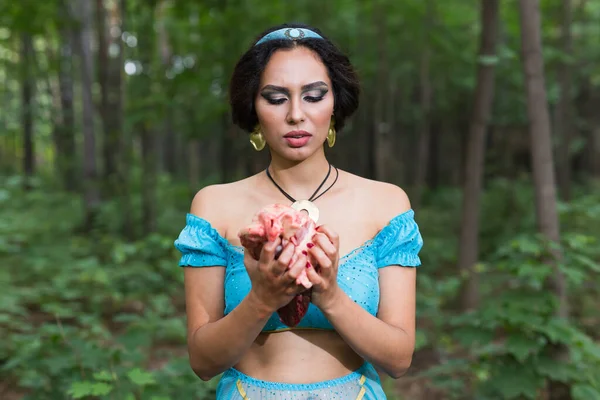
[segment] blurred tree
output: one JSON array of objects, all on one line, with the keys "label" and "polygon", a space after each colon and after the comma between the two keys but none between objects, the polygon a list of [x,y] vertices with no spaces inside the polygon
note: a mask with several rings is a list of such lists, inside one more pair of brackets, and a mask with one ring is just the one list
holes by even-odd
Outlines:
[{"label": "blurred tree", "polygon": [[101,200],[99,187],[96,154],[95,119],[94,117],[95,111],[93,96],[94,72],[94,60],[92,52],[93,28],[93,11],[91,2],[87,0],[72,0],[71,7],[72,14],[78,22],[79,29],[76,41],[80,61],[82,110],[83,152],[84,187],[84,203],[85,215],[84,226],[86,230],[91,230],[94,226]]},{"label": "blurred tree", "polygon": [[30,180],[33,176],[35,171],[35,158],[33,128],[34,110],[34,105],[35,101],[34,96],[33,59],[34,61],[32,35],[28,32],[21,33],[21,61],[23,65],[23,71],[21,81],[22,89],[22,109],[23,155],[24,189],[30,189]]},{"label": "blurred tree", "polygon": [[419,123],[416,166],[415,187],[415,192],[413,196],[414,208],[420,208],[431,158],[430,148],[431,148],[432,103],[433,91],[431,80],[431,42],[432,30],[434,22],[434,5],[433,0],[426,0],[423,20],[422,37],[422,45],[419,70],[419,83],[420,93],[419,98],[420,102]]},{"label": "blurred tree", "polygon": [[554,124],[558,146],[556,147],[557,169],[557,180],[560,194],[564,201],[568,201],[571,196],[571,184],[572,176],[571,151],[574,123],[573,103],[572,92],[572,81],[573,49],[571,28],[572,22],[572,0],[561,0],[560,14],[561,18],[560,22],[561,38],[560,49],[562,53],[560,57],[558,76],[559,94],[558,102],[555,113]]},{"label": "blurred tree", "polygon": [[77,41],[77,34],[67,0],[60,0],[58,7],[58,40],[59,44],[58,67],[58,75],[61,110],[60,126],[58,130],[56,144],[56,159],[57,169],[65,189],[74,192],[80,188],[78,153],[76,149],[76,130],[74,112],[74,70],[73,66],[74,46]]},{"label": "blurred tree", "polygon": [[[560,238],[552,148],[550,119],[547,102],[547,96],[545,87],[544,64],[542,54],[542,45],[539,0],[519,0],[521,28],[522,59],[527,99],[527,111],[530,127],[532,168],[535,191],[535,201],[536,219],[539,232],[552,244],[549,249],[553,257],[547,261],[553,266],[554,272],[550,278],[551,288],[558,300],[557,314],[559,318],[568,318],[567,283],[563,273],[559,267],[559,261],[562,255],[558,249]],[[552,381],[549,389],[550,399],[570,399],[570,389],[561,383]],[[565,351],[558,351],[556,356],[561,359],[565,357]]]},{"label": "blurred tree", "polygon": [[482,0],[480,22],[481,35],[478,59],[477,78],[472,108],[472,114],[466,151],[466,157],[463,192],[461,232],[459,247],[458,265],[462,275],[466,278],[466,285],[462,292],[461,305],[463,310],[472,310],[477,308],[479,303],[479,282],[476,267],[479,257],[479,229],[480,201],[484,168],[485,145],[487,132],[494,99],[495,73],[495,66],[498,60],[496,49],[498,33],[499,17],[498,0]]}]

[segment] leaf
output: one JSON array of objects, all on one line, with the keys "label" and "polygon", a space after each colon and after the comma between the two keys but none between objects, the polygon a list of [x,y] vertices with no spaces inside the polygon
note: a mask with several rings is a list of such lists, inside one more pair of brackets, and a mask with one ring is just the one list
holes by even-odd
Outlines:
[{"label": "leaf", "polygon": [[507,351],[515,356],[515,358],[521,362],[525,361],[529,356],[536,353],[544,346],[545,342],[544,340],[535,340],[527,337],[522,333],[517,333],[515,334],[511,334],[506,341],[505,344]]},{"label": "leaf", "polygon": [[456,337],[459,342],[466,346],[480,345],[488,343],[492,341],[494,337],[494,332],[477,327],[465,327],[456,329],[453,333],[453,336]]},{"label": "leaf", "polygon": [[108,371],[104,370],[103,371],[95,373],[94,372],[93,378],[99,381],[107,381],[109,382],[115,380],[115,376],[110,374]]},{"label": "leaf", "polygon": [[74,382],[71,386],[67,393],[76,399],[82,398],[88,396],[101,396],[109,394],[112,390],[113,386],[103,382],[98,382],[82,381],[80,382]]},{"label": "leaf", "polygon": [[564,382],[568,382],[572,379],[576,378],[578,374],[577,370],[572,366],[561,361],[556,361],[548,357],[544,357],[537,360],[536,364],[536,368],[539,373],[544,376],[557,381]]},{"label": "leaf", "polygon": [[584,384],[575,384],[572,388],[571,392],[574,400],[600,400],[600,391],[592,386]]},{"label": "leaf", "polygon": [[131,381],[135,384],[139,386],[143,386],[150,385],[156,383],[156,382],[152,373],[144,371],[139,368],[136,368],[128,372],[128,376]]},{"label": "leaf", "polygon": [[112,385],[102,382],[97,382],[93,384],[92,395],[97,396],[103,396],[108,394],[112,391],[113,387]]},{"label": "leaf", "polygon": [[91,395],[93,382],[86,381],[82,382],[73,382],[67,393],[74,398],[77,399],[85,397]]},{"label": "leaf", "polygon": [[532,368],[528,365],[512,363],[508,365],[505,364],[496,366],[495,372],[491,374],[490,379],[485,383],[493,386],[498,392],[502,393],[502,398],[507,399],[514,399],[523,396],[530,399],[535,399],[537,391],[544,383],[543,379],[536,375]]},{"label": "leaf", "polygon": [[594,260],[584,255],[580,254],[572,254],[573,258],[577,260],[580,264],[586,267],[595,272],[600,272],[600,263],[595,262]]}]

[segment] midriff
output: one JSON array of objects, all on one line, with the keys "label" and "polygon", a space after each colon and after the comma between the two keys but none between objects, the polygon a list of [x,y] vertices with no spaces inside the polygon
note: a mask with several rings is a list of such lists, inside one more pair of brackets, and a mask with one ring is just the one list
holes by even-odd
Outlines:
[{"label": "midriff", "polygon": [[338,378],[348,374],[357,369],[363,364],[364,360],[349,347],[336,332],[327,330],[305,330],[292,330],[270,333],[261,333],[243,358],[234,368],[247,375],[261,380],[294,384],[311,383]]}]

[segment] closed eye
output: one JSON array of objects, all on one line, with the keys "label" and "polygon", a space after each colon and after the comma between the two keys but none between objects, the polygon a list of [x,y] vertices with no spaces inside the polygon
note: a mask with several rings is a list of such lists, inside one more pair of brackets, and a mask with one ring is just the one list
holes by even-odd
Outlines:
[{"label": "closed eye", "polygon": [[317,102],[321,101],[328,92],[328,90],[324,88],[322,88],[315,90],[311,90],[307,96],[305,98],[306,101],[311,102]]},{"label": "closed eye", "polygon": [[312,96],[309,96],[305,97],[305,100],[312,103],[315,103],[320,101],[323,100],[323,96],[316,97]]},{"label": "closed eye", "polygon": [[270,104],[277,105],[282,104],[288,99],[284,98],[275,98],[277,99],[270,98],[265,98]]}]

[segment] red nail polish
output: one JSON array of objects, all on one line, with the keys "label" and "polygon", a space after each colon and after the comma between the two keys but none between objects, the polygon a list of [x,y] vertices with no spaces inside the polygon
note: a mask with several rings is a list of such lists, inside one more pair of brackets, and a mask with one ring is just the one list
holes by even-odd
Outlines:
[{"label": "red nail polish", "polygon": [[318,230],[323,226],[321,225],[320,225],[315,228],[317,230]]},{"label": "red nail polish", "polygon": [[302,253],[303,255],[307,255],[308,254],[307,251],[303,250]]},{"label": "red nail polish", "polygon": [[314,244],[310,242],[308,244],[307,242],[307,246],[310,250],[310,248],[314,247]]},{"label": "red nail polish", "polygon": [[307,262],[306,264],[306,268],[310,268],[313,266],[309,263],[311,262]]}]

